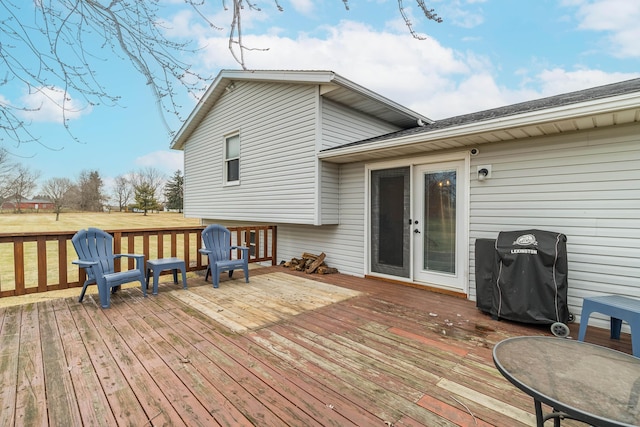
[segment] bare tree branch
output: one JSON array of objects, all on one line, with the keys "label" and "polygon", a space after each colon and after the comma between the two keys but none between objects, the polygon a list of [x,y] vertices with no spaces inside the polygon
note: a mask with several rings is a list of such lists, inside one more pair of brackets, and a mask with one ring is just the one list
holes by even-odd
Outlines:
[{"label": "bare tree branch", "polygon": [[[114,57],[132,66],[145,80],[156,100],[160,115],[170,133],[167,116],[181,118],[182,107],[177,99],[186,93],[198,96],[211,81],[211,77],[201,75],[180,58],[195,52],[190,43],[170,40],[167,36],[160,0],[0,0],[0,89],[17,84],[22,86],[29,94],[38,94],[59,108],[62,124],[72,138],[76,139],[70,129],[71,119],[80,112],[102,105],[118,106],[122,97],[108,88],[107,77],[99,75],[100,66]],[[29,132],[31,122],[24,118],[29,113],[40,110],[42,106],[13,105],[11,101],[0,96],[0,146],[10,141],[16,148],[25,143],[39,142],[39,137]],[[228,30],[229,49],[234,59],[243,69],[247,69],[244,53],[249,50],[264,50],[245,45],[243,38],[242,16],[250,11],[261,12],[255,0],[232,0],[232,18]],[[204,9],[213,2],[205,0],[183,0],[209,28],[219,32],[222,28],[212,23]],[[411,34],[418,39],[424,38],[415,32],[401,0],[397,0],[400,12]],[[422,0],[416,0],[425,17],[436,22],[443,22]],[[284,11],[278,0],[273,0],[277,10]],[[345,9],[349,11],[349,0],[342,0]],[[222,0],[222,7],[227,11],[227,0]]]},{"label": "bare tree branch", "polygon": [[[11,0],[0,0],[0,49],[0,68],[5,74],[0,86],[15,82],[21,83],[32,93],[38,92],[60,108],[63,126],[69,131],[69,113],[77,111],[75,104],[71,104],[71,97],[82,99],[87,109],[97,105],[117,106],[121,99],[119,94],[110,92],[97,70],[101,64],[110,59],[109,52],[131,64],[145,79],[156,99],[163,118],[165,114],[179,116],[181,109],[177,97],[183,89],[188,93],[200,93],[210,81],[210,76],[202,76],[192,70],[191,65],[185,63],[179,58],[186,53],[193,53],[187,42],[181,43],[166,39],[157,1],[139,0],[105,2],[97,0],[41,0],[33,2],[15,2]],[[28,108],[8,104],[0,98],[0,142],[11,140],[17,145],[39,140],[27,130],[29,124],[19,117]],[[203,3],[196,0],[185,0],[196,11]],[[50,96],[50,90],[62,92],[60,100]],[[26,19],[27,11],[33,11],[32,18]]]},{"label": "bare tree branch", "polygon": [[73,185],[73,184],[69,178],[54,177],[47,180],[42,186],[42,190],[46,196],[50,199],[54,206],[54,211],[56,215],[56,221],[58,221],[60,213],[67,203],[67,197]]},{"label": "bare tree branch", "polygon": [[130,180],[124,175],[120,175],[115,178],[113,189],[113,194],[114,200],[118,203],[118,207],[120,212],[124,210],[128,205],[130,201],[132,195],[133,189]]},{"label": "bare tree branch", "polygon": [[[427,37],[420,35],[414,31],[413,26],[406,12],[403,4],[403,0],[398,0],[399,10],[405,22],[405,24],[414,38],[420,40],[425,40]],[[435,14],[433,9],[428,9],[425,4],[423,0],[416,0],[422,11],[427,19],[432,20],[438,23],[442,23],[442,19]]]},{"label": "bare tree branch", "polygon": [[18,213],[22,212],[20,202],[25,198],[29,198],[36,187],[36,183],[40,175],[40,171],[31,170],[29,167],[19,164],[15,167],[15,170],[10,179],[8,186],[9,197],[15,201],[15,208]]}]

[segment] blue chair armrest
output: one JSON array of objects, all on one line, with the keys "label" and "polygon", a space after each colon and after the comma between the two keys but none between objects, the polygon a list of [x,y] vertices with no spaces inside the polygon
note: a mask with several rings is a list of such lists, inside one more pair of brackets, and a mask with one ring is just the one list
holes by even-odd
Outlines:
[{"label": "blue chair armrest", "polygon": [[240,246],[231,246],[231,250],[241,250],[243,254],[242,257],[244,259],[248,259],[249,253],[249,249],[248,247]]},{"label": "blue chair armrest", "polygon": [[113,257],[117,258],[115,259],[123,257],[130,258],[134,258],[136,261],[136,268],[141,268],[140,263],[144,261],[144,257],[146,256],[139,254],[118,254]]},{"label": "blue chair armrest", "polygon": [[72,264],[78,265],[81,268],[87,268],[98,264],[98,262],[96,261],[79,260],[76,260],[72,261]]},{"label": "blue chair armrest", "polygon": [[144,255],[138,254],[118,254],[114,255],[114,258],[126,257],[135,258],[144,258]]},{"label": "blue chair armrest", "polygon": [[202,248],[204,249],[199,249],[199,253],[206,255],[211,254],[209,253],[213,253],[211,252],[213,251],[206,249]]}]

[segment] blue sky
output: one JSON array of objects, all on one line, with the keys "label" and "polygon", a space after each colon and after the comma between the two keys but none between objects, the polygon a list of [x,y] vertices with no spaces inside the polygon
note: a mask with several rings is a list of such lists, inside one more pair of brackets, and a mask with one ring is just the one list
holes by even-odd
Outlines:
[{"label": "blue sky", "polygon": [[[421,17],[415,1],[403,0],[417,32],[425,36],[425,40],[413,40],[402,20],[396,0],[351,0],[347,11],[341,1],[279,0],[285,11],[279,13],[271,0],[255,0],[263,10],[245,13],[243,22],[244,42],[249,46],[269,50],[252,50],[244,55],[249,69],[314,69],[330,70],[436,120],[453,116],[623,80],[640,76],[640,2],[625,0],[425,0],[427,6],[435,9],[445,22],[438,24]],[[81,170],[98,170],[107,184],[116,176],[149,166],[159,169],[168,176],[182,167],[182,154],[169,149],[170,139],[161,119],[154,99],[143,79],[126,63],[114,57],[100,66],[100,77],[109,90],[122,96],[120,107],[97,106],[89,108],[78,103],[80,110],[69,122],[74,133],[82,142],[73,141],[59,123],[60,112],[46,104],[36,113],[30,115],[32,133],[40,137],[40,144],[31,143],[8,148],[17,155],[16,160],[42,173],[40,181],[53,177],[76,178]],[[208,1],[208,12],[213,22],[224,29],[220,31],[209,29],[180,0],[170,0],[164,13],[169,34],[180,40],[190,39],[202,49],[188,59],[201,73],[214,76],[222,69],[239,69],[228,49],[227,32],[231,18],[230,12],[223,10],[221,1]],[[0,87],[0,101],[40,103],[25,96],[26,90],[15,82]],[[185,95],[182,109],[185,118],[196,103]],[[168,124],[176,131],[182,123],[175,119]],[[74,101],[78,99],[72,92],[66,96]]]}]

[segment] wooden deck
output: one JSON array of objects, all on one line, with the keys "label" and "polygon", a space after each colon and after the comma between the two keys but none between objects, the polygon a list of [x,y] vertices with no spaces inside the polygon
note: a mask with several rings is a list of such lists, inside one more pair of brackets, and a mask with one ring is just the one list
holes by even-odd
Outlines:
[{"label": "wooden deck", "polygon": [[[0,426],[113,426],[117,425],[226,426],[533,426],[533,400],[513,387],[495,370],[490,353],[495,343],[510,336],[549,334],[548,329],[495,320],[477,310],[473,302],[410,287],[342,275],[310,276],[289,272],[279,266],[253,270],[249,285],[242,280],[222,281],[218,290],[199,277],[190,278],[188,291],[175,284],[161,283],[159,295],[143,298],[139,288],[125,289],[113,296],[111,309],[102,310],[92,295],[81,304],[71,298],[0,308]],[[630,353],[630,339],[626,333],[619,342],[609,340],[607,331],[590,327],[587,339]],[[572,324],[572,336],[577,336],[578,324]]]}]

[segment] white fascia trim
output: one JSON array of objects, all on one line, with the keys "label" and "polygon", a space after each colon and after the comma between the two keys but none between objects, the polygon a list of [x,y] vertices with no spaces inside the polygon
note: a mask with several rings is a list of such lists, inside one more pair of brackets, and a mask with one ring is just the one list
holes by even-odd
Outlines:
[{"label": "white fascia trim", "polygon": [[170,143],[170,148],[172,149],[183,150],[185,141],[187,135],[190,135],[193,128],[200,124],[200,120],[197,120],[201,112],[201,110],[211,102],[212,93],[217,89],[225,78],[223,75],[225,71],[221,71],[214,80],[199,100],[194,108],[184,122]]},{"label": "white fascia trim", "polygon": [[498,131],[541,124],[554,121],[560,121],[608,113],[633,108],[640,108],[640,93],[634,93],[615,97],[530,112],[462,125],[450,128],[438,130],[431,132],[421,133],[374,143],[317,153],[320,159],[328,159],[371,151],[398,147],[415,143],[421,143],[465,136],[470,136],[474,134]]},{"label": "white fascia trim", "polygon": [[420,119],[424,124],[434,123],[435,121],[395,102],[375,92],[369,90],[351,81],[336,74],[333,81],[335,83],[352,91],[357,92],[378,102],[382,103],[395,110],[407,116],[415,119],[417,124]]},{"label": "white fascia trim", "polygon": [[266,70],[223,70],[220,74],[224,77],[229,79],[236,80],[274,81],[284,81],[294,83],[328,83],[334,80],[335,73],[326,70],[304,71],[296,71],[278,70],[274,71]]}]

